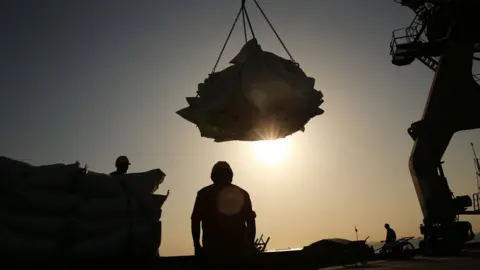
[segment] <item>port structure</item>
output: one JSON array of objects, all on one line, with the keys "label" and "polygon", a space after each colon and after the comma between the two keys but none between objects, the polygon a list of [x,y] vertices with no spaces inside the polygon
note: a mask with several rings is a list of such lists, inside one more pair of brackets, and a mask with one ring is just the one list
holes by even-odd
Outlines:
[{"label": "port structure", "polygon": [[[431,70],[435,72],[437,70],[439,63],[439,55],[435,55],[435,53],[412,53],[415,46],[421,46],[426,43],[428,39],[427,35],[427,31],[428,20],[440,7],[434,3],[443,3],[450,2],[445,0],[435,1],[411,1],[393,0],[396,2],[409,7],[415,12],[414,18],[408,27],[399,29],[393,31],[390,46],[390,54],[392,57],[392,63],[397,66],[402,66],[409,65],[415,61],[413,60],[418,60]],[[480,73],[472,73],[473,78],[478,84],[480,81]],[[480,43],[478,43],[475,48],[479,53],[480,49]],[[472,60],[480,61],[480,58],[473,56]]]},{"label": "port structure", "polygon": [[476,177],[477,187],[478,191],[477,192],[473,194],[473,205],[474,211],[480,211],[480,161],[478,157],[477,156],[473,143],[471,143],[474,164]]},{"label": "port structure", "polygon": [[[393,31],[390,49],[393,64],[397,66],[406,66],[418,60],[435,73],[421,120],[413,123],[407,132],[415,142],[409,160],[409,168],[424,218],[420,230],[424,237],[420,247],[424,254],[450,253],[462,249],[463,245],[474,237],[471,223],[459,220],[459,215],[480,214],[479,205],[472,210],[468,210],[472,205],[472,198],[468,196],[455,196],[450,189],[442,167],[442,158],[455,132],[480,128],[480,119],[477,115],[480,96],[479,76],[472,73],[473,62],[480,59],[474,55],[480,51],[480,1],[448,0],[393,0],[401,5],[410,9],[416,14],[408,27]],[[478,202],[478,194],[473,196]]]}]

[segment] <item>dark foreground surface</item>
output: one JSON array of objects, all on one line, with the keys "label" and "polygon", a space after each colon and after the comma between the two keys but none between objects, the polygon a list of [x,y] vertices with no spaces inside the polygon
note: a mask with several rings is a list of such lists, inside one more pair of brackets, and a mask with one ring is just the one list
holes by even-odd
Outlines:
[{"label": "dark foreground surface", "polygon": [[0,269],[69,269],[73,270],[96,269],[158,269],[171,270],[169,269],[182,270],[214,269],[271,270],[296,269],[300,270],[335,269],[393,269],[398,270],[409,269],[432,270],[436,269],[443,270],[480,270],[480,249],[466,249],[455,256],[445,257],[425,257],[419,255],[408,259],[384,260],[376,258],[363,265],[354,265],[338,266],[338,264],[314,262],[304,257],[306,256],[301,252],[278,252],[264,253],[247,263],[224,265],[215,265],[207,264],[192,256],[178,257],[166,257],[153,259],[141,259],[133,261],[127,258],[112,258],[106,261],[75,262],[68,260],[61,260],[44,264],[35,263],[25,258],[18,260],[13,260],[0,256]]},{"label": "dark foreground surface", "polygon": [[[363,266],[358,266],[351,269],[366,269],[405,270],[409,269],[428,270],[480,270],[480,251],[467,251],[455,257],[437,258],[420,257],[420,256],[413,258],[415,259],[400,261],[402,260],[394,261],[378,261],[370,262]],[[333,267],[323,268],[328,270],[339,269],[347,269],[342,266]]]},{"label": "dark foreground surface", "polygon": [[[270,269],[274,270],[287,269],[304,269],[306,270],[327,269],[423,269],[427,270],[434,269],[445,269],[452,270],[456,269],[467,270],[471,269],[480,270],[480,249],[468,249],[461,252],[457,256],[443,257],[426,257],[418,255],[413,258],[395,259],[386,260],[379,258],[375,258],[364,265],[352,265],[338,266],[338,263],[312,263],[308,261],[300,251],[292,252],[275,252],[262,254],[246,265],[231,265],[224,267],[213,267],[217,269]],[[198,269],[202,263],[193,257],[186,258],[174,257],[162,258],[161,262],[157,265],[158,269]],[[203,268],[211,268],[209,267],[200,267]]]}]

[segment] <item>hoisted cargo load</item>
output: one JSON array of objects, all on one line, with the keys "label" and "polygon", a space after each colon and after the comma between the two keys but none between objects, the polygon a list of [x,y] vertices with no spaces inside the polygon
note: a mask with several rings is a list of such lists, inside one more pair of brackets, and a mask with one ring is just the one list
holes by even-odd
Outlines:
[{"label": "hoisted cargo load", "polygon": [[71,260],[100,259],[108,257],[129,256],[145,256],[146,252],[153,257],[159,248],[161,233],[161,209],[168,196],[153,194],[165,178],[165,174],[159,169],[115,177],[87,171],[79,166],[79,163],[65,165],[61,164],[42,166],[33,166],[0,156],[0,240],[0,253],[9,258],[27,258],[31,260],[47,261],[67,257]]},{"label": "hoisted cargo load", "polygon": [[[202,137],[211,138],[218,142],[238,140],[243,141],[251,141],[275,139],[286,137],[300,130],[304,131],[306,125],[310,119],[325,112],[318,107],[323,103],[323,92],[314,89],[315,80],[307,76],[291,56],[256,0],[253,0],[269,24],[291,59],[287,60],[272,53],[262,50],[256,39],[243,1],[240,9],[212,72],[204,82],[198,85],[197,97],[186,97],[189,106],[176,112],[183,118],[197,125]],[[236,24],[241,13],[244,19],[244,29],[246,43],[238,54],[230,61],[232,65],[219,72],[215,71],[224,49]],[[245,17],[248,21],[253,38],[247,42]]]}]

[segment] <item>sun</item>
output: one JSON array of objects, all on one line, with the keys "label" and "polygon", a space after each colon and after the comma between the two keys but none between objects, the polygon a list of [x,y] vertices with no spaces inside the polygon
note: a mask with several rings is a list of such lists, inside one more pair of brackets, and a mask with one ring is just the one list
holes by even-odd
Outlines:
[{"label": "sun", "polygon": [[276,164],[280,163],[285,160],[289,152],[290,148],[290,140],[285,138],[282,139],[258,141],[254,142],[253,151],[254,149],[256,159],[260,162],[265,163],[272,164]]}]

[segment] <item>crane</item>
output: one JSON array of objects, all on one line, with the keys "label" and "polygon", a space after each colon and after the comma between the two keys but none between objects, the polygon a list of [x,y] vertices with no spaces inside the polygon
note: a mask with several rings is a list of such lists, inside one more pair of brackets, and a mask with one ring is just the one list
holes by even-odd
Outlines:
[{"label": "crane", "polygon": [[479,190],[480,192],[480,161],[476,154],[476,152],[473,143],[471,143],[472,150],[473,154],[473,159],[476,172],[477,187]]},{"label": "crane", "polygon": [[471,143],[472,150],[473,154],[473,159],[476,172],[476,176],[478,192],[473,194],[473,205],[474,211],[480,211],[480,162],[478,157],[477,157],[475,149],[473,143]]},{"label": "crane", "polygon": [[[480,87],[478,83],[478,76],[472,74],[473,61],[479,61],[475,54],[480,51],[480,31],[476,26],[480,25],[480,1],[440,0],[393,0],[398,3],[409,8],[415,12],[415,16],[409,27],[393,31],[391,46],[392,64],[399,66],[409,65],[416,59],[435,72],[428,97],[421,120],[413,123],[407,131],[414,141],[409,161],[410,172],[424,218],[420,230],[424,237],[420,245],[421,250],[426,254],[460,250],[465,242],[473,239],[472,225],[466,221],[459,221],[459,215],[480,214],[480,209],[467,210],[472,204],[472,198],[468,196],[454,196],[450,189],[442,167],[442,158],[455,132],[480,128],[480,120],[476,113],[480,99]],[[478,194],[472,197],[478,200]]]}]

